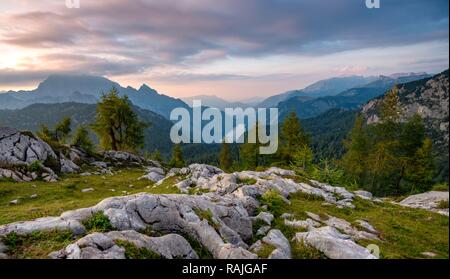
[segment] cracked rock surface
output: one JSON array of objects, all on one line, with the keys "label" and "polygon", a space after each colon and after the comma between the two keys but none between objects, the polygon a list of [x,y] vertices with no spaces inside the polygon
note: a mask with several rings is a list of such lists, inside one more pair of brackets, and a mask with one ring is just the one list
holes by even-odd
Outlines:
[{"label": "cracked rock surface", "polygon": [[[212,166],[194,164],[187,168],[170,170],[165,176],[182,175],[189,183],[189,187],[200,187],[211,191],[200,195],[173,194],[161,195],[143,193],[127,196],[108,198],[91,207],[67,211],[57,217],[47,217],[30,221],[18,222],[0,226],[0,238],[14,232],[19,235],[25,235],[38,231],[69,230],[81,238],[59,251],[52,252],[51,257],[64,259],[77,258],[83,259],[94,258],[125,258],[124,249],[117,244],[118,239],[129,242],[140,248],[145,248],[165,258],[194,258],[198,257],[186,239],[194,239],[216,259],[258,259],[255,249],[255,243],[249,248],[253,235],[253,222],[261,221],[265,226],[256,231],[261,237],[260,244],[267,244],[274,247],[269,259],[288,259],[292,257],[290,243],[280,230],[270,228],[275,217],[270,213],[256,209],[262,208],[258,198],[268,191],[276,190],[289,204],[289,195],[299,192],[321,197],[334,206],[352,208],[355,195],[341,187],[335,187],[317,182],[299,183],[292,179],[294,172],[276,168],[271,168],[263,172],[248,171],[228,174]],[[330,258],[374,258],[367,250],[354,242],[360,239],[378,239],[375,229],[361,220],[360,226],[368,228],[361,232],[347,221],[330,216],[324,218],[309,212],[307,220],[293,220],[293,215],[283,214],[285,225],[310,230],[306,233],[298,234],[296,238],[321,251]],[[108,219],[113,228],[112,232],[87,234],[83,222],[98,212],[102,212]],[[153,237],[142,234],[149,229],[163,236]],[[163,169],[154,166],[148,170],[159,174],[165,173]],[[338,233],[337,228],[346,234]],[[333,249],[345,249],[340,252]]]}]

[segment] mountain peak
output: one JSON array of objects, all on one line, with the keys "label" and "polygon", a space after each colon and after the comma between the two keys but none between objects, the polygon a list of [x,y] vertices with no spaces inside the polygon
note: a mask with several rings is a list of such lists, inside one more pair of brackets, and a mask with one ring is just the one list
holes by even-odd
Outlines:
[{"label": "mountain peak", "polygon": [[407,73],[395,73],[388,76],[391,78],[396,79],[405,77],[409,77],[424,76],[429,74],[425,72],[409,72]]},{"label": "mountain peak", "polygon": [[145,84],[141,85],[141,86],[138,91],[141,92],[147,93],[158,94],[158,92],[152,88],[147,85],[148,84]]}]

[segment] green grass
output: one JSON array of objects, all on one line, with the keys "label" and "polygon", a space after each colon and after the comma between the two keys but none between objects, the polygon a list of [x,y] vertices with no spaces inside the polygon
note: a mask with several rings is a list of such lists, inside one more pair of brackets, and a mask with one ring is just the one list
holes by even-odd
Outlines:
[{"label": "green grass", "polygon": [[437,208],[440,209],[448,209],[449,207],[449,200],[442,200],[437,204]]},{"label": "green grass", "polygon": [[108,232],[113,230],[114,228],[111,224],[109,219],[102,213],[104,212],[98,212],[94,214],[91,217],[84,221],[83,220],[83,224],[87,231],[92,232]]},{"label": "green grass", "polygon": [[435,185],[434,185],[432,189],[434,191],[449,191],[449,185],[446,183],[440,183]]},{"label": "green grass", "polygon": [[264,221],[260,219],[257,219],[257,220],[253,222],[252,227],[253,236],[251,242],[251,244],[255,243],[258,240],[264,237],[264,235],[261,235],[257,236],[257,231],[262,227],[267,226],[267,223]]},{"label": "green grass", "polygon": [[212,254],[208,251],[206,247],[205,247],[196,239],[192,236],[188,234],[182,232],[178,232],[178,234],[179,234],[185,238],[192,248],[196,253],[200,260],[201,259],[213,259],[213,258]]},{"label": "green grass", "polygon": [[273,190],[266,191],[259,199],[262,205],[266,205],[268,209],[274,216],[278,216],[285,212],[283,209],[286,203],[285,202],[282,196],[277,192]]},{"label": "green grass", "polygon": [[244,179],[237,179],[237,183],[240,184],[249,185],[253,185],[257,183],[257,180],[253,178],[246,178]]},{"label": "green grass", "polygon": [[50,232],[35,232],[25,236],[19,235],[12,233],[8,235],[2,240],[8,247],[7,255],[14,259],[46,259],[50,253],[61,249],[74,242],[75,238],[71,231],[52,231]]},{"label": "green grass", "polygon": [[204,210],[202,210],[198,208],[195,208],[194,211],[195,213],[200,219],[205,220],[207,221],[209,225],[213,227],[216,231],[219,231],[220,228],[218,223],[216,223],[213,219],[213,214],[210,209]]},{"label": "green grass", "polygon": [[304,244],[303,242],[299,243],[300,242],[291,242],[291,248],[292,258],[295,259],[326,259],[326,257],[324,254],[317,250]]},{"label": "green grass", "polygon": [[[360,199],[356,199],[354,202],[356,209],[350,209],[346,208],[340,209],[334,206],[322,206],[323,201],[303,194],[296,194],[291,196],[291,205],[284,204],[280,211],[293,213],[296,219],[306,219],[305,210],[323,216],[326,214],[347,220],[352,223],[359,219],[365,219],[378,230],[383,241],[359,241],[360,245],[366,246],[370,244],[377,244],[380,248],[381,258],[424,258],[421,252],[433,252],[437,254],[437,258],[449,259],[449,221],[448,217],[424,210],[408,208],[388,203],[378,204]],[[280,229],[290,241],[292,236],[297,230],[284,226],[279,217],[274,222],[274,227]]]},{"label": "green grass", "polygon": [[138,248],[137,246],[130,242],[119,240],[118,240],[114,242],[119,246],[124,248],[125,250],[125,255],[126,259],[162,259],[164,258],[160,255],[152,251],[145,248]]},{"label": "green grass", "polygon": [[[123,169],[112,176],[106,175],[97,175],[82,177],[78,175],[73,175],[61,176],[59,181],[55,183],[47,183],[42,181],[38,181],[23,183],[19,183],[8,181],[0,181],[0,225],[13,222],[33,219],[48,216],[57,216],[66,211],[74,209],[92,206],[106,198],[114,196],[120,196],[145,192],[155,194],[166,194],[179,193],[179,190],[172,185],[177,182],[177,177],[168,178],[163,184],[155,187],[151,181],[137,179],[146,173],[141,168],[131,168],[129,169]],[[82,193],[81,190],[86,188],[94,188],[94,192]],[[18,205],[9,205],[9,202],[16,199],[20,201]],[[34,194],[37,194],[39,198],[33,199],[29,197]]]},{"label": "green grass", "polygon": [[260,248],[257,252],[258,257],[262,259],[267,259],[270,255],[270,254],[277,248],[273,246],[266,243],[262,243]]}]

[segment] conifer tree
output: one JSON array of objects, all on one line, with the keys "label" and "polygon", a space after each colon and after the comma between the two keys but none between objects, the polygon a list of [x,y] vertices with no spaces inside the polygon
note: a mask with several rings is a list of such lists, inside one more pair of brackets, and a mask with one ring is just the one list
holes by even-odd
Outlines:
[{"label": "conifer tree", "polygon": [[355,181],[361,183],[364,174],[366,170],[367,158],[369,146],[368,145],[368,139],[363,126],[363,120],[362,116],[358,116],[355,121],[354,128],[350,131],[348,139],[344,141],[344,146],[347,151],[344,155],[339,163],[343,167],[347,174],[350,179]]},{"label": "conifer tree", "polygon": [[148,125],[140,121],[132,109],[132,105],[126,96],[120,97],[117,89],[113,88],[110,92],[102,96],[100,101],[97,106],[97,112],[95,122],[92,129],[96,132],[100,139],[101,148],[124,151],[137,151],[135,150],[144,146],[144,130]]},{"label": "conifer tree", "polygon": [[[253,170],[257,168],[262,163],[261,160],[261,156],[259,152],[260,144],[260,143],[257,136],[256,139],[256,143],[249,143],[248,141],[240,146],[239,152],[241,161],[242,162],[242,166],[244,169]],[[256,135],[258,135],[259,128],[259,124],[258,122],[254,128],[256,133]]]},{"label": "conifer tree", "polygon": [[159,162],[163,162],[164,161],[160,152],[159,149],[156,149],[151,156],[152,159]]},{"label": "conifer tree", "polygon": [[75,133],[72,140],[72,145],[76,147],[80,148],[87,152],[88,154],[92,154],[94,150],[94,145],[91,140],[89,136],[89,133],[87,127],[83,125],[80,125],[75,132]]},{"label": "conifer tree", "polygon": [[304,131],[298,118],[295,112],[291,112],[287,118],[284,121],[281,127],[279,152],[278,153],[281,160],[287,165],[291,164],[294,159],[294,154],[302,151],[300,150],[306,151],[305,146],[308,146],[309,142],[309,138]]},{"label": "conifer tree", "polygon": [[228,143],[222,143],[219,158],[220,167],[224,170],[226,171],[230,170],[231,167],[233,163],[233,161],[231,157],[230,148],[230,144]]},{"label": "conifer tree", "polygon": [[414,156],[411,160],[409,167],[406,171],[406,179],[410,181],[413,185],[411,192],[422,192],[430,190],[435,172],[435,164],[433,156],[432,147],[432,142],[430,138],[425,138],[421,147],[416,151]]},{"label": "conifer tree", "polygon": [[185,166],[185,160],[184,162],[181,146],[178,144],[176,144],[173,149],[172,152],[172,158],[169,164],[172,167],[177,168],[181,168]]},{"label": "conifer tree", "polygon": [[71,118],[69,117],[64,117],[60,122],[56,124],[54,132],[55,137],[56,141],[57,141],[61,143],[65,143],[70,135],[71,131]]}]

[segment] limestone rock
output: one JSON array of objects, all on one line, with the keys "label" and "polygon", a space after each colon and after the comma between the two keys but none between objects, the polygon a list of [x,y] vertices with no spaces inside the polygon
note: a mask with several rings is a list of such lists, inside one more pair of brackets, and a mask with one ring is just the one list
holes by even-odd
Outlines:
[{"label": "limestone rock", "polygon": [[274,229],[273,228],[262,240],[262,242],[272,246],[276,248],[269,256],[268,258],[271,259],[290,259],[291,257],[291,248],[289,242],[280,230]]},{"label": "limestone rock", "polygon": [[339,233],[334,227],[326,226],[307,232],[301,233],[297,233],[295,237],[295,241],[301,242],[318,250],[326,255],[329,259],[376,259],[376,257],[370,253],[367,249],[357,244],[349,236]]},{"label": "limestone rock", "polygon": [[92,188],[84,188],[86,189],[82,189],[81,192],[84,193],[92,192],[95,190]]},{"label": "limestone rock", "polygon": [[49,145],[28,132],[23,132],[10,128],[0,128],[0,165],[5,166],[14,166],[29,165],[37,161],[44,162],[50,159],[57,160],[59,159]]},{"label": "limestone rock", "polygon": [[256,236],[263,236],[265,235],[270,231],[271,227],[269,226],[263,226],[259,228],[256,233]]},{"label": "limestone rock", "polygon": [[358,190],[354,192],[357,196],[363,199],[368,200],[372,200],[373,198],[373,194],[367,191],[362,190]]},{"label": "limestone rock", "polygon": [[321,225],[320,223],[315,221],[310,218],[305,219],[307,220],[289,220],[285,219],[284,222],[285,225],[290,227],[303,229],[307,229],[309,230],[313,228],[318,227]]},{"label": "limestone rock", "polygon": [[270,226],[274,218],[273,214],[266,212],[260,212],[257,216],[253,218],[256,221],[260,220],[264,222],[268,225]]},{"label": "limestone rock", "polygon": [[60,217],[44,217],[30,221],[26,221],[13,223],[0,226],[0,237],[5,236],[13,232],[20,235],[26,235],[37,231],[68,230],[72,231],[76,235],[85,233],[85,229],[79,221],[75,220],[67,220]]},{"label": "limestone rock", "polygon": [[449,200],[449,192],[432,191],[424,193],[410,196],[398,203],[403,206],[415,208],[420,208],[430,210],[448,216],[449,212],[448,208],[446,209],[439,209],[438,206],[439,202]]},{"label": "limestone rock", "polygon": [[155,253],[163,258],[170,259],[178,258],[179,259],[198,259],[197,255],[188,242],[182,236],[175,234],[170,234],[160,237],[150,237],[139,233],[135,231],[115,231],[107,233],[94,233],[86,236],[74,243],[59,251],[52,253],[51,257],[56,258],[65,259],[125,259],[125,249],[116,244],[117,240],[125,241],[133,244],[138,248],[144,248]]},{"label": "limestone rock", "polygon": [[164,170],[161,168],[154,167],[151,167],[147,168],[147,174],[139,178],[139,180],[144,179],[151,180],[149,181],[157,182],[164,179],[165,178],[164,174],[165,174]]},{"label": "limestone rock", "polygon": [[[366,231],[361,231],[351,225],[351,223],[343,219],[342,219],[328,215],[322,217],[318,215],[308,212],[306,212],[309,217],[315,221],[323,223],[328,226],[335,228],[351,236],[354,240],[369,239],[376,240],[380,240],[378,237],[378,232],[369,224],[365,220],[362,225],[366,225],[372,232]],[[364,224],[364,222],[367,223],[368,224]]]},{"label": "limestone rock", "polygon": [[64,173],[77,173],[80,171],[80,167],[70,160],[69,160],[63,155],[61,155],[60,163],[61,167],[61,172]]}]

